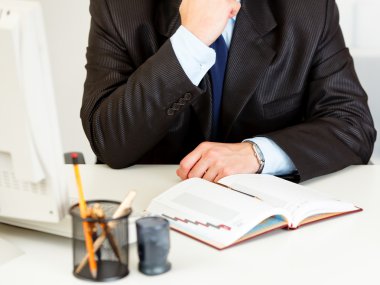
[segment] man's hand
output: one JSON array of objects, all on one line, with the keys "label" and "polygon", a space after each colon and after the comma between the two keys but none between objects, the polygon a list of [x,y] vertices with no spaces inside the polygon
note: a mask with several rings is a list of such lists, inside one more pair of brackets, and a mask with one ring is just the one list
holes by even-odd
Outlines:
[{"label": "man's hand", "polygon": [[240,8],[240,3],[237,3],[236,0],[183,0],[180,6],[180,12],[182,25],[186,28],[204,43],[209,46],[220,36],[224,29],[229,18],[236,16]]},{"label": "man's hand", "polygon": [[259,168],[259,163],[253,152],[252,145],[246,142],[240,143],[225,143],[203,142],[189,154],[180,162],[180,166],[177,171],[177,175],[182,179],[197,177],[203,178],[210,181],[217,181],[222,178],[229,175],[241,173],[256,173]]}]

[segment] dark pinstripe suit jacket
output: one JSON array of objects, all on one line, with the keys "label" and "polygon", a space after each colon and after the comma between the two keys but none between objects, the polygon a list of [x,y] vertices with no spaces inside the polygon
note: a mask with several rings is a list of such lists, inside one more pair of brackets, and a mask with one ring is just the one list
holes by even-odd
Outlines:
[{"label": "dark pinstripe suit jacket", "polygon": [[[299,171],[301,180],[332,172],[353,164],[367,163],[371,155],[376,134],[367,104],[367,97],[360,84],[354,70],[353,61],[345,45],[339,25],[337,8],[333,0],[245,0],[238,15],[229,53],[221,112],[220,133],[222,142],[238,142],[254,136],[266,136],[276,142],[290,157]],[[183,71],[173,51],[169,38],[180,24],[178,9],[180,0],[91,0],[90,10],[92,17],[87,54],[87,74],[81,114],[84,129],[94,151],[100,160],[115,168],[121,168],[137,163],[177,163],[189,152],[201,142],[210,139],[211,117],[211,93],[209,76],[205,76],[199,86],[194,86]]]}]

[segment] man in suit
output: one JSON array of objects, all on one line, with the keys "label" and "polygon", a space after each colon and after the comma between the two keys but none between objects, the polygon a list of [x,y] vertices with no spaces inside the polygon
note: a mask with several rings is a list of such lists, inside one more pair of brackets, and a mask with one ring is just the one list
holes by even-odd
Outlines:
[{"label": "man in suit", "polygon": [[[376,133],[367,103],[367,97],[356,76],[352,59],[345,45],[339,25],[338,11],[334,0],[247,0],[243,1],[221,0],[91,0],[90,11],[92,16],[87,55],[87,74],[81,116],[85,132],[98,159],[114,168],[122,168],[137,163],[180,164],[177,174],[182,178],[201,177],[213,181],[234,173],[267,173],[275,175],[291,175],[301,181],[338,170],[350,165],[367,163],[372,153]],[[223,38],[226,52],[212,46]],[[227,54],[224,63],[219,54]]]}]

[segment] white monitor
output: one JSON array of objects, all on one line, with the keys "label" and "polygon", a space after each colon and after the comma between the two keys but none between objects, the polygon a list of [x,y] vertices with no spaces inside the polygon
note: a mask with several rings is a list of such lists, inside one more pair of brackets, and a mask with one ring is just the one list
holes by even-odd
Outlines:
[{"label": "white monitor", "polygon": [[50,222],[57,222],[67,213],[68,197],[63,170],[64,165],[54,96],[41,8],[38,2],[30,1],[0,0],[0,220],[16,224],[18,220],[24,220]]}]

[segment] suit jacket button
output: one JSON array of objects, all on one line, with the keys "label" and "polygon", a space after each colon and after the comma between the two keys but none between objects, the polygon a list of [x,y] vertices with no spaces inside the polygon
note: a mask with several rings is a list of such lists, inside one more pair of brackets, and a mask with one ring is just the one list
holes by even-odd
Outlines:
[{"label": "suit jacket button", "polygon": [[172,105],[172,109],[177,110],[179,110],[181,106],[179,103],[175,103]]},{"label": "suit jacket button", "polygon": [[192,94],[188,92],[189,93],[185,93],[184,98],[184,99],[188,101],[192,98]]},{"label": "suit jacket button", "polygon": [[170,107],[167,111],[167,115],[171,116],[174,115],[175,111],[171,108]]}]

